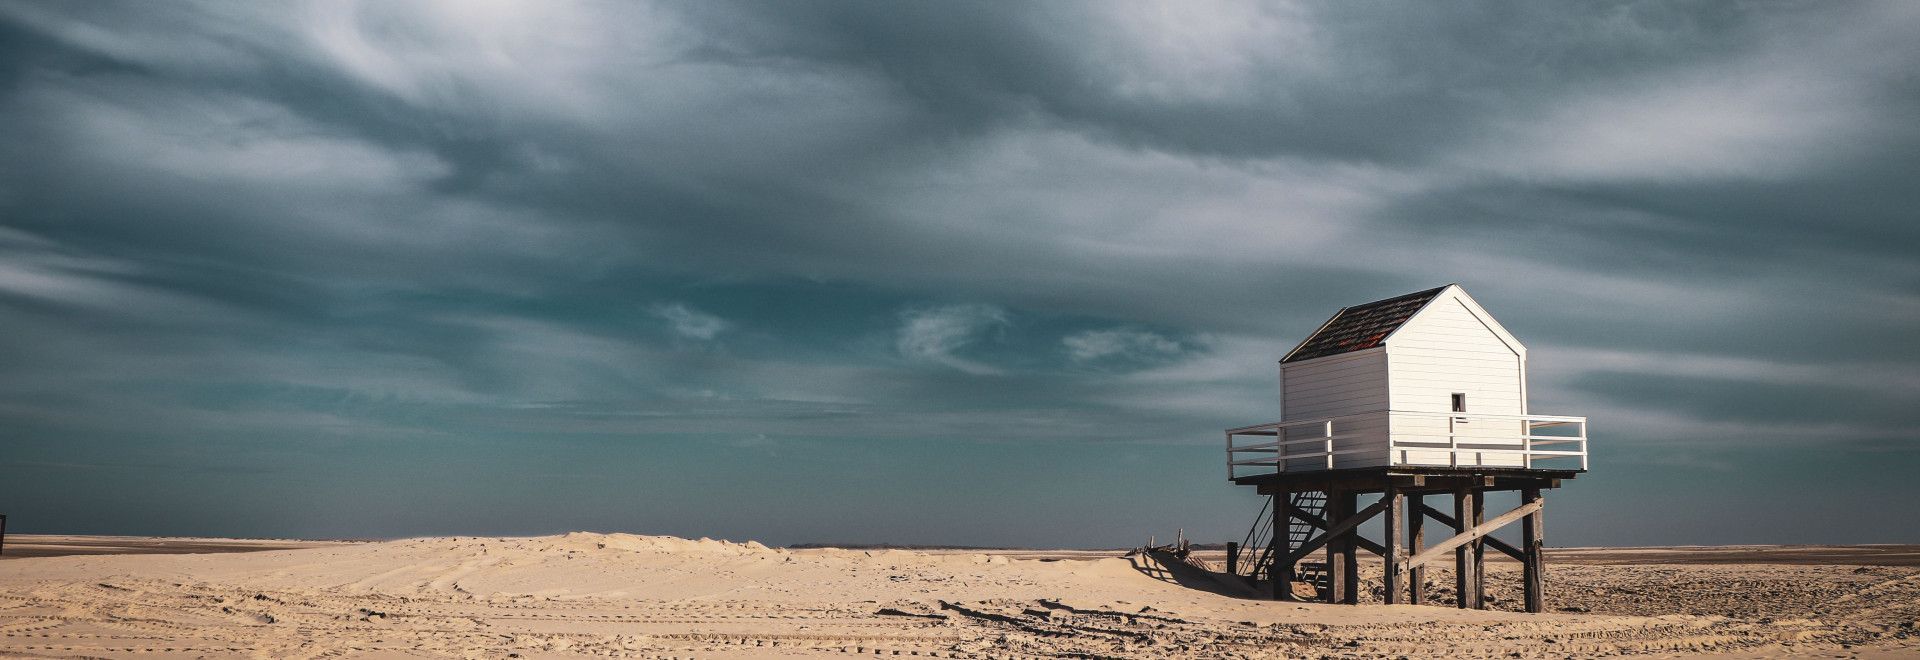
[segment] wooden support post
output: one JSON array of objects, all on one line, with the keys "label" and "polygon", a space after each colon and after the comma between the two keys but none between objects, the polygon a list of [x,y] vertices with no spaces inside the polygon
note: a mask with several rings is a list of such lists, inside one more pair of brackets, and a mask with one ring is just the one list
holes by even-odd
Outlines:
[{"label": "wooden support post", "polygon": [[[1456,604],[1458,608],[1467,609],[1475,607],[1470,596],[1477,582],[1472,574],[1473,564],[1470,560],[1471,549],[1470,544],[1463,543],[1455,547]],[[1466,534],[1470,528],[1466,521],[1471,520],[1474,495],[1473,489],[1464,487],[1454,491],[1454,512],[1456,536]]]},{"label": "wooden support post", "polygon": [[[1423,536],[1424,510],[1424,495],[1409,495],[1407,500],[1408,556],[1417,555],[1422,551],[1424,540]],[[1425,591],[1425,567],[1421,565],[1408,568],[1409,604],[1419,605],[1424,603]]]},{"label": "wooden support post", "polygon": [[[1485,536],[1473,538],[1469,545],[1472,549],[1470,559],[1473,564],[1472,604],[1474,609],[1486,609],[1485,590],[1485,573],[1484,562],[1486,546]],[[1472,525],[1474,529],[1484,523],[1485,490],[1474,493],[1472,500]]]},{"label": "wooden support post", "polygon": [[1239,542],[1229,541],[1226,544],[1226,556],[1225,560],[1226,574],[1230,576],[1238,576],[1238,566]]},{"label": "wooden support post", "polygon": [[[1526,557],[1523,563],[1523,573],[1525,608],[1529,613],[1541,613],[1544,609],[1543,575],[1544,561],[1544,508],[1540,507],[1522,519],[1522,547]],[[1522,491],[1523,504],[1533,504],[1542,500],[1540,488],[1527,488]]]},{"label": "wooden support post", "polygon": [[1399,539],[1401,533],[1402,517],[1405,509],[1403,496],[1395,486],[1388,485],[1386,489],[1384,501],[1388,504],[1384,512],[1384,550],[1382,554],[1384,565],[1384,585],[1385,591],[1384,602],[1389,605],[1401,603],[1404,586],[1404,571]]},{"label": "wooden support post", "polygon": [[[1351,526],[1336,540],[1341,543],[1344,581],[1338,594],[1341,603],[1353,605],[1358,603],[1358,545],[1359,531],[1357,525]],[[1358,493],[1349,491],[1341,493],[1342,509],[1346,516],[1357,515]],[[1384,498],[1381,504],[1385,504]]]},{"label": "wooden support post", "polygon": [[1292,585],[1298,560],[1294,557],[1289,538],[1289,516],[1287,512],[1290,493],[1283,490],[1273,494],[1272,511],[1272,529],[1270,537],[1270,564],[1268,568],[1268,577],[1271,583],[1272,597],[1277,600],[1294,600]]},{"label": "wooden support post", "polygon": [[[1346,595],[1354,578],[1348,567],[1353,550],[1345,538],[1350,529],[1326,530],[1326,571],[1329,578],[1329,589],[1328,602],[1333,603],[1348,603]],[[1334,521],[1344,521],[1354,516],[1349,492],[1327,492],[1328,518]]]}]

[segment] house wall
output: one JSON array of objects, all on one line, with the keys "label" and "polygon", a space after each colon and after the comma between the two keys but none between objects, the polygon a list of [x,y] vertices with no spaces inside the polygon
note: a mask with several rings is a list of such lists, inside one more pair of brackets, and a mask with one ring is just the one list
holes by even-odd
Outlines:
[{"label": "house wall", "polygon": [[[1388,366],[1386,350],[1377,348],[1281,365],[1282,414],[1285,421],[1307,420],[1355,415],[1359,417],[1336,420],[1334,433],[1355,436],[1335,441],[1337,451],[1357,450],[1361,453],[1336,456],[1335,468],[1386,466],[1388,423]],[[1319,427],[1290,429],[1288,439],[1321,437],[1325,430]],[[1325,468],[1324,457],[1289,462],[1289,469]],[[1321,451],[1322,447],[1310,444],[1294,448],[1297,453]]]},{"label": "house wall", "polygon": [[[1519,446],[1523,425],[1516,421],[1473,419],[1473,414],[1520,415],[1526,413],[1523,350],[1510,345],[1469,309],[1468,302],[1455,295],[1444,294],[1393,334],[1386,342],[1389,407],[1395,411],[1451,413],[1452,393],[1465,393],[1467,402],[1465,421],[1436,417],[1395,415],[1390,422],[1396,443],[1418,442],[1447,443],[1450,430],[1464,444]],[[1448,454],[1413,450],[1393,457],[1397,464],[1448,464]],[[1520,465],[1518,457],[1476,453],[1462,456],[1462,461],[1491,465]]]}]

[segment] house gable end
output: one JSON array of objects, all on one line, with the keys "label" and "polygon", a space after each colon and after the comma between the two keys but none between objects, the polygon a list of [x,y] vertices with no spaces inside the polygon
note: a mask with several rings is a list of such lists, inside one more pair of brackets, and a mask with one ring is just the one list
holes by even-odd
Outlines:
[{"label": "house gable end", "polygon": [[1379,343],[1391,349],[1396,337],[1401,336],[1403,331],[1410,327],[1419,328],[1419,318],[1448,303],[1457,303],[1489,333],[1521,359],[1525,359],[1526,347],[1501,325],[1495,318],[1457,284],[1451,284],[1438,291],[1436,295],[1383,338]]}]

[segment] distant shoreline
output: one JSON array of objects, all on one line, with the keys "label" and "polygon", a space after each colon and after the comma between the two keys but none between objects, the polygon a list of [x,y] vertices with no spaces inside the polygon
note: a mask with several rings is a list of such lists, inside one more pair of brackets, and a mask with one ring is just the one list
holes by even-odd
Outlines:
[{"label": "distant shoreline", "polygon": [[[1661,563],[1666,564],[1750,564],[1896,566],[1920,566],[1920,544],[1800,545],[1748,545],[1718,546],[1579,547],[1548,548],[1550,563],[1591,565]],[[41,534],[8,534],[0,560],[39,557],[138,554],[180,554],[254,552],[384,542],[365,539],[287,539]],[[1127,549],[1062,549],[910,544],[848,544],[804,543],[783,546],[793,550],[843,549],[852,550],[895,550],[934,554],[971,553],[999,555],[1017,559],[1058,560],[1092,559],[1123,555]],[[1225,558],[1218,546],[1196,546],[1198,556],[1212,561]],[[1505,557],[1491,554],[1489,560],[1502,561]]]}]

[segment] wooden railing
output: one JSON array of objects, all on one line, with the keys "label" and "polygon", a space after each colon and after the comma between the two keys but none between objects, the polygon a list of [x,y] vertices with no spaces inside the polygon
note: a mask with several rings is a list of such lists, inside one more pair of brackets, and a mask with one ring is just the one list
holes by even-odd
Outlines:
[{"label": "wooden railing", "polygon": [[[1287,462],[1319,458],[1323,459],[1324,467],[1315,469],[1333,469],[1336,456],[1369,451],[1365,449],[1338,450],[1335,445],[1337,440],[1359,437],[1351,433],[1344,434],[1336,433],[1336,426],[1362,416],[1378,416],[1379,412],[1366,414],[1287,422],[1276,422],[1226,430],[1228,475],[1230,480],[1236,477],[1236,468],[1258,466],[1276,467],[1276,471],[1287,471]],[[1236,439],[1243,436],[1270,437],[1274,440],[1241,445],[1236,443]],[[1287,439],[1293,429],[1305,429],[1310,437]],[[1319,450],[1317,451],[1293,451],[1294,446]],[[1254,454],[1256,458],[1243,458],[1238,454]]]},{"label": "wooden railing", "polygon": [[[1383,452],[1384,465],[1400,466],[1501,467],[1567,469],[1577,460],[1579,470],[1587,470],[1587,422],[1585,417],[1396,411],[1384,411],[1306,420],[1274,422],[1226,430],[1228,479],[1242,476],[1242,469],[1272,468],[1276,473],[1335,469],[1337,456]],[[1343,446],[1342,440],[1362,440],[1365,446]],[[1370,433],[1354,427],[1370,422],[1375,428]],[[1384,447],[1367,441],[1384,435]],[[1254,439],[1242,445],[1241,438]]]}]

